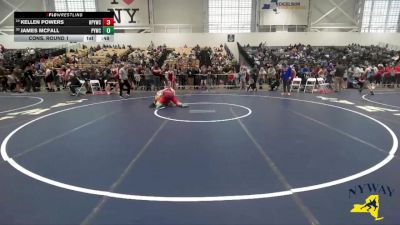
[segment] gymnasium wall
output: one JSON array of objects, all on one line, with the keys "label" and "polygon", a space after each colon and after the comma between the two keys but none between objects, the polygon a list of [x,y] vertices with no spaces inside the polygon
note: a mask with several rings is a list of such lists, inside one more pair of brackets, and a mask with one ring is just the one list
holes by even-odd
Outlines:
[{"label": "gymnasium wall", "polygon": [[[285,4],[289,4],[289,6],[279,6],[276,4],[272,4],[270,0],[260,0],[260,25],[307,25],[309,4],[309,0],[289,0],[285,1]],[[283,3],[278,1],[278,4],[283,4]]]},{"label": "gymnasium wall", "polygon": [[[312,0],[311,3],[311,9],[310,18],[311,22],[313,22],[320,18],[324,15],[335,6],[329,1],[318,1]],[[324,25],[322,24],[326,23],[335,23],[338,25],[349,24],[349,18],[344,15],[340,10],[334,10],[334,11],[322,19],[318,24]],[[348,0],[346,1],[334,1],[338,4],[343,3],[339,6],[341,6],[341,10],[342,10],[347,14],[353,18],[357,18],[356,13],[355,15],[356,9],[356,3],[360,0]]]},{"label": "gymnasium wall", "polygon": [[[161,0],[153,0],[153,14],[154,24],[189,24],[192,26],[193,32],[204,32],[204,24],[206,24],[205,20],[207,19],[208,1],[204,0],[167,0],[169,1]],[[179,32],[176,28],[171,27],[166,32]],[[180,32],[191,32],[183,30]]]},{"label": "gymnasium wall", "polygon": [[14,18],[13,14],[16,6],[20,11],[45,11],[46,9],[46,5],[42,4],[42,0],[14,0],[8,1],[1,1],[0,4],[0,26],[3,27],[10,27],[14,25]]}]

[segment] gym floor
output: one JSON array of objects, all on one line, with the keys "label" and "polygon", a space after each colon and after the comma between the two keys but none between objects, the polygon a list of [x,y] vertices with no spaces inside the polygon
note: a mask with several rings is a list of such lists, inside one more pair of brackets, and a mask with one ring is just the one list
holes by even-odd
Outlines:
[{"label": "gym floor", "polygon": [[149,106],[155,93],[139,92],[121,100],[118,95],[105,95],[72,97],[64,93],[20,95],[0,95],[0,135],[2,160],[0,164],[0,224],[236,224],[377,224],[372,216],[365,213],[351,213],[354,204],[364,204],[367,197],[373,194],[379,194],[379,217],[384,217],[378,224],[397,224],[400,220],[399,207],[400,197],[400,159],[397,150],[400,133],[400,91],[377,91],[375,96],[361,95],[354,89],[328,95],[296,93],[289,97],[282,97],[279,92],[267,92],[249,93],[236,91],[226,92],[178,92],[182,102],[189,104],[189,108],[167,108],[155,112]]}]

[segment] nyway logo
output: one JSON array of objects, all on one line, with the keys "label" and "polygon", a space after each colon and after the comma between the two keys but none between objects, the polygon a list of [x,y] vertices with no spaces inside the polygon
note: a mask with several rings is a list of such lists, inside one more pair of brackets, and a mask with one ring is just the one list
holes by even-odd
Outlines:
[{"label": "nyway logo", "polygon": [[394,189],[387,185],[384,185],[372,183],[368,183],[366,184],[362,184],[354,186],[354,188],[350,188],[348,192],[349,192],[349,198],[355,197],[358,195],[362,195],[369,194],[369,196],[364,200],[362,204],[354,204],[350,212],[353,213],[365,213],[370,214],[376,221],[384,219],[383,217],[379,217],[379,212],[381,204],[380,197],[379,195],[388,197],[392,197],[395,191]]}]

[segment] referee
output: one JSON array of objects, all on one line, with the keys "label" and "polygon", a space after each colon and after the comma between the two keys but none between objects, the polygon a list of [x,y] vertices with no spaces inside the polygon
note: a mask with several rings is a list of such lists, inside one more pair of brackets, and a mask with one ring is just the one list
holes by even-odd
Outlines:
[{"label": "referee", "polygon": [[123,64],[123,65],[119,71],[119,83],[120,93],[120,97],[123,97],[123,94],[122,96],[124,86],[128,87],[127,88],[127,95],[125,96],[130,96],[131,85],[130,84],[128,78],[128,66],[127,64]]}]

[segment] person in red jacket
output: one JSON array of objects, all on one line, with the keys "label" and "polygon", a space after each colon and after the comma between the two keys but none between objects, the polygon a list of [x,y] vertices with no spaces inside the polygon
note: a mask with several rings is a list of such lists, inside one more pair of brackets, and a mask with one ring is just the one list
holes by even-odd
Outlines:
[{"label": "person in red jacket", "polygon": [[394,69],[394,67],[391,67],[390,64],[387,64],[385,68],[385,70],[383,79],[383,83],[387,88],[390,84],[391,86],[392,81],[393,81],[392,77],[392,73]]},{"label": "person in red jacket", "polygon": [[228,74],[227,75],[227,87],[228,89],[232,89],[235,85],[235,77],[233,71],[234,70],[230,70]]},{"label": "person in red jacket", "polygon": [[396,87],[400,87],[400,61],[395,67],[395,84],[398,86]]},{"label": "person in red jacket", "polygon": [[376,72],[375,76],[376,84],[381,84],[382,78],[384,75],[385,71],[385,67],[381,64],[379,64],[378,67],[378,72]]},{"label": "person in red jacket", "polygon": [[166,73],[167,78],[168,82],[168,85],[173,88],[177,87],[176,86],[176,76],[172,67],[170,67]]},{"label": "person in red jacket", "polygon": [[153,77],[154,81],[154,85],[156,90],[159,90],[161,86],[162,78],[162,71],[160,67],[159,67],[157,63],[155,63],[155,64],[152,68]]}]

